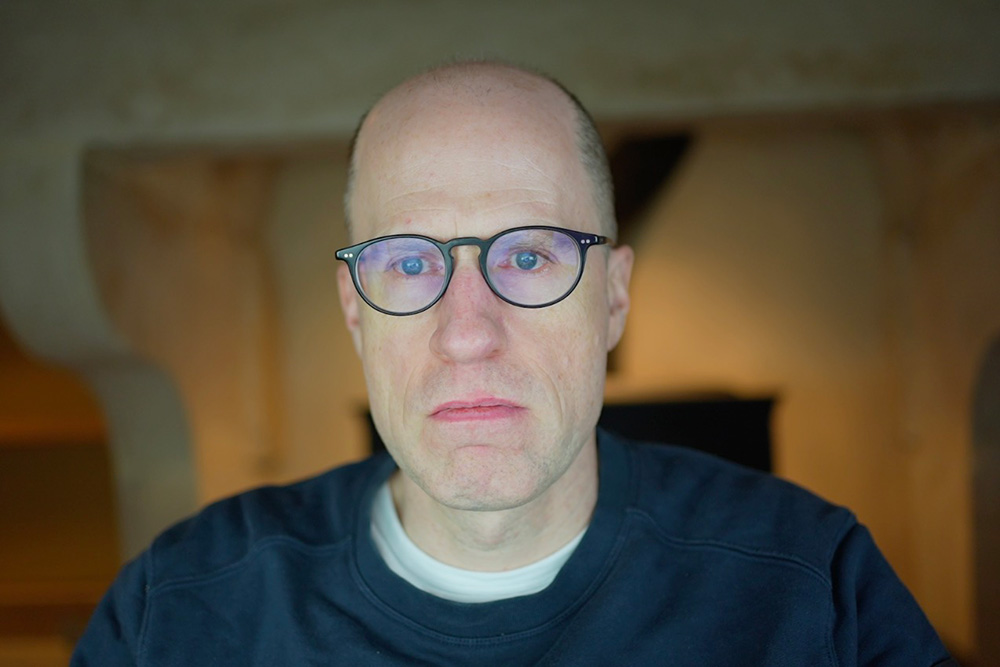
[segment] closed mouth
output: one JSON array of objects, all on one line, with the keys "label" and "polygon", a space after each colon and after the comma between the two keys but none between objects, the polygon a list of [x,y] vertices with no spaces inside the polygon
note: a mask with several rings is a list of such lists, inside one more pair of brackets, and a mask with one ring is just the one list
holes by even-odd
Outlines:
[{"label": "closed mouth", "polygon": [[489,397],[471,400],[450,401],[436,406],[430,415],[431,418],[440,421],[473,421],[512,418],[526,409],[510,400]]}]

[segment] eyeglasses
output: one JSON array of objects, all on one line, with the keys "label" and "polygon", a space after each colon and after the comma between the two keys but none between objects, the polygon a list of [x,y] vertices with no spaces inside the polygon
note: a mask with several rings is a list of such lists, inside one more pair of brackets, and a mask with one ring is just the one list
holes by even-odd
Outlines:
[{"label": "eyeglasses", "polygon": [[445,294],[454,270],[453,248],[465,244],[479,247],[479,268],[488,286],[501,299],[513,305],[526,308],[540,308],[552,305],[564,299],[575,289],[583,273],[587,248],[609,242],[604,236],[547,226],[526,226],[505,230],[485,240],[474,237],[463,237],[444,242],[418,235],[394,235],[375,238],[337,251],[336,259],[347,262],[356,290],[372,308],[385,314],[401,316],[417,314],[431,307]]}]

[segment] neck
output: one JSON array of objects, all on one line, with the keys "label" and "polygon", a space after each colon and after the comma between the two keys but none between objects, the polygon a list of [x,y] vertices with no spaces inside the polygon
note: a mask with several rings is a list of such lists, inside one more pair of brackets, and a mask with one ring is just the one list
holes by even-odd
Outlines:
[{"label": "neck", "polygon": [[464,569],[482,571],[504,571],[528,565],[553,553],[573,539],[588,525],[597,499],[598,473],[596,441],[592,439],[583,448],[566,472],[542,494],[521,506],[499,511],[476,511],[458,510],[441,504],[428,495],[403,473],[397,471],[390,480],[393,499],[403,527],[412,541],[425,552],[443,563]]}]

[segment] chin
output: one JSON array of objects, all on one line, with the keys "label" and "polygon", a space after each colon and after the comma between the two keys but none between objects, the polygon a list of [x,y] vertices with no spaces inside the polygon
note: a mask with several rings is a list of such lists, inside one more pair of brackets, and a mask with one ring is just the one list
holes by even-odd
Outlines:
[{"label": "chin", "polygon": [[454,453],[450,465],[426,485],[422,485],[425,491],[441,504],[456,509],[471,511],[498,511],[517,508],[539,496],[546,487],[547,471],[519,456],[513,457],[508,453],[498,453],[492,448],[471,446]]},{"label": "chin", "polygon": [[470,493],[464,490],[447,492],[443,497],[436,497],[437,502],[451,509],[474,512],[496,512],[515,509],[529,503],[537,494],[518,495],[501,493]]}]

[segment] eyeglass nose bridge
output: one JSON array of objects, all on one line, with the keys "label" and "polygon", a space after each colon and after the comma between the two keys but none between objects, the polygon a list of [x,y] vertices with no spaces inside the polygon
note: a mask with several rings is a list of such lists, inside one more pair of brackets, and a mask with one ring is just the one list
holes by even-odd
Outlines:
[{"label": "eyeglass nose bridge", "polygon": [[478,250],[478,268],[480,277],[493,294],[502,300],[510,303],[510,300],[498,291],[489,276],[487,263],[489,250],[492,244],[497,238],[483,239],[476,237],[460,237],[443,243],[437,242],[440,250],[446,257],[447,269],[443,285],[439,294],[427,308],[431,307],[443,298],[449,289],[452,278],[458,266],[458,258],[452,251],[456,248],[463,246],[475,246]]},{"label": "eyeglass nose bridge", "polygon": [[489,247],[495,239],[482,239],[475,237],[461,237],[445,242],[436,242],[442,252],[450,256],[454,260],[456,256],[452,255],[452,250],[461,246],[476,246],[479,250],[480,263],[482,263],[488,251]]}]

